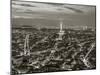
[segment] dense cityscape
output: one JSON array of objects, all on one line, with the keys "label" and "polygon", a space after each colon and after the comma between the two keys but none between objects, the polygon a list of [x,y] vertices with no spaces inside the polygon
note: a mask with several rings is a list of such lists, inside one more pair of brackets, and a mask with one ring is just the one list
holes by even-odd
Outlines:
[{"label": "dense cityscape", "polygon": [[62,29],[62,25],[60,25],[60,29],[55,29],[43,28],[39,29],[27,27],[13,28],[12,31],[13,31],[12,36],[12,75],[19,74],[35,73],[48,72],[65,71],[83,70],[95,69],[96,67],[96,45],[95,45],[96,40],[95,35],[96,37],[95,30],[88,28],[82,30],[76,29]]},{"label": "dense cityscape", "polygon": [[12,5],[11,12],[12,12],[11,16],[12,24],[12,30],[11,35],[12,33],[11,44],[11,74],[14,75],[26,74],[39,73],[52,72],[75,71],[88,70],[92,70],[96,69],[96,6],[88,5],[69,4],[65,3],[57,3],[43,2],[39,2],[27,0],[13,0],[11,1]]}]

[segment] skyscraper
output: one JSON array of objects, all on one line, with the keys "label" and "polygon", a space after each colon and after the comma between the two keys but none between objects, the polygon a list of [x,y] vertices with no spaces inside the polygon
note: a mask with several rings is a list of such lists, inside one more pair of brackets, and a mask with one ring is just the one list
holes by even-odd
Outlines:
[{"label": "skyscraper", "polygon": [[24,53],[25,57],[26,55],[30,55],[29,42],[29,34],[26,34],[24,46]]}]

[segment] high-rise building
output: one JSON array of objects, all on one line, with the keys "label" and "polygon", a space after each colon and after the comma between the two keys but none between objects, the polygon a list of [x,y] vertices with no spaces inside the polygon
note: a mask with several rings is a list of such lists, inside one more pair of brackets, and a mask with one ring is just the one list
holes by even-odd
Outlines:
[{"label": "high-rise building", "polygon": [[83,30],[87,30],[89,28],[87,26],[83,26]]},{"label": "high-rise building", "polygon": [[29,42],[29,34],[26,34],[24,45],[24,53],[25,57],[26,55],[30,55]]}]

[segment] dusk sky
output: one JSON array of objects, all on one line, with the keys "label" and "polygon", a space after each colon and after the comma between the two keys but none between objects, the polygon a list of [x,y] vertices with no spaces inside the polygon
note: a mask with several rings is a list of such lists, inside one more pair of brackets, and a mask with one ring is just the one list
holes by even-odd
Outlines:
[{"label": "dusk sky", "polygon": [[95,26],[95,13],[96,11],[95,6],[91,6],[79,5],[65,4],[49,3],[27,1],[21,0],[12,0],[12,25],[15,26],[28,25],[30,26],[42,28],[42,27],[53,28],[58,28],[59,26],[60,21],[63,21],[64,27],[65,28],[83,28],[81,27],[86,26],[94,28]]}]

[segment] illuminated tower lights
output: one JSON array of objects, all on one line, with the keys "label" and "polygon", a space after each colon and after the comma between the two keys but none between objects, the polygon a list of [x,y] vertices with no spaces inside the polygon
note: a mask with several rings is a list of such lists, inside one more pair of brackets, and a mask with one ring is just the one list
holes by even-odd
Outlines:
[{"label": "illuminated tower lights", "polygon": [[58,34],[59,34],[59,37],[55,40],[62,40],[62,36],[65,34],[63,28],[63,24],[61,20],[60,25],[60,30]]}]

